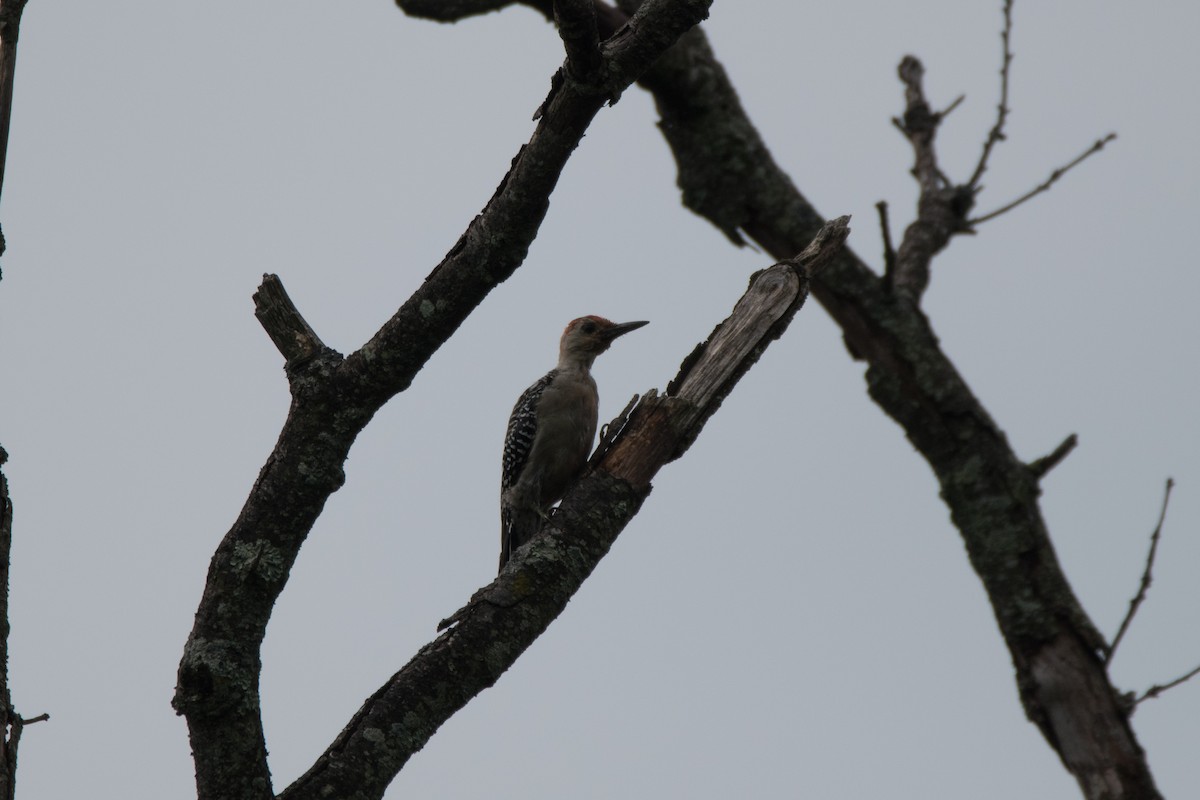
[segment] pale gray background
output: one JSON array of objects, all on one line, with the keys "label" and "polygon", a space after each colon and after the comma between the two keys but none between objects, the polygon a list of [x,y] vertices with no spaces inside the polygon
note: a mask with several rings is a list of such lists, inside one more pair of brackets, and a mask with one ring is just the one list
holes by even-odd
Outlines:
[{"label": "pale gray background", "polygon": [[[18,710],[54,718],[27,731],[21,749],[20,798],[186,797],[194,791],[185,726],[167,704],[208,563],[272,445],[288,404],[280,357],[254,319],[250,297],[264,271],[276,272],[326,343],[351,352],[415,289],[494,191],[563,57],[554,30],[525,8],[447,26],[406,18],[388,2],[32,2],[24,15],[7,180],[0,214],[9,243],[0,290],[0,431],[17,512],[13,555],[11,673]],[[395,781],[388,796],[433,798],[806,797],[1077,798],[1077,788],[1019,707],[1007,652],[927,466],[872,402],[834,327],[814,302],[738,388],[685,459],[664,469],[646,506],[564,614],[501,681],[448,723]],[[1066,572],[1098,625],[1111,636],[1134,591],[1167,475],[1178,480],[1152,594],[1113,668],[1119,686],[1140,690],[1200,663],[1200,436],[1196,425],[1198,105],[1200,6],[1189,2],[1018,2],[1009,140],[997,149],[979,210],[1008,202],[1112,129],[1121,139],[1034,203],[989,225],[939,257],[925,305],[947,350],[1024,458],[1041,456],[1074,430],[1082,444],[1045,482],[1044,510]],[[584,312],[651,321],[597,364],[606,420],[635,392],[662,385],[769,258],[733,247],[678,204],[673,167],[646,94],[634,90],[599,116],[566,172],[528,261],[364,432],[278,606],[265,643],[264,706],[272,770],[280,790],[309,765],[356,709],[495,570],[499,445],[513,398],[552,364],[561,325]],[[906,52],[925,60],[929,98],[939,107],[968,94],[941,132],[943,166],[961,181],[972,167],[998,98],[1000,2],[717,2],[706,29],[776,157],[825,215],[854,214],[852,247],[878,265],[877,199],[890,200],[897,237],[914,211],[909,148],[888,121],[903,105],[894,66]],[[1165,795],[1200,796],[1200,682],[1143,705],[1133,721]]]}]

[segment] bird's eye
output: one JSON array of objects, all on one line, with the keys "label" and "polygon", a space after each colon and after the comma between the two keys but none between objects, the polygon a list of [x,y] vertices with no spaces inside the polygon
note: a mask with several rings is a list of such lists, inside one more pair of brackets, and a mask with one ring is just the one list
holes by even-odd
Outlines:
[{"label": "bird's eye", "polygon": [[594,334],[597,330],[597,326],[594,322],[589,320],[583,323],[581,327],[582,332],[586,334]]}]

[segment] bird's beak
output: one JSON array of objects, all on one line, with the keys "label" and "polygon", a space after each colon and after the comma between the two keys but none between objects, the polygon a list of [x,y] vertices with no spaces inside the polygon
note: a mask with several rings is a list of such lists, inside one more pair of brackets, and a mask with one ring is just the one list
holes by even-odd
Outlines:
[{"label": "bird's beak", "polygon": [[611,342],[620,336],[649,324],[648,321],[632,321],[634,322],[618,323],[603,331],[603,335],[606,341]]}]

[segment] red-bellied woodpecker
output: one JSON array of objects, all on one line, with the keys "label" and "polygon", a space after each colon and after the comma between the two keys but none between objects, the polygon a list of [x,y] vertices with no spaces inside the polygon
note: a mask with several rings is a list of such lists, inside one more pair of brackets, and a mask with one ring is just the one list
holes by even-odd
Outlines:
[{"label": "red-bellied woodpecker", "polygon": [[567,325],[561,337],[557,366],[528,388],[517,401],[509,419],[503,450],[501,496],[501,570],[514,551],[537,533],[551,506],[558,501],[586,464],[598,424],[598,392],[590,369],[595,358],[606,350],[617,337],[648,324],[645,320],[618,324],[597,316],[586,316],[574,320]]}]

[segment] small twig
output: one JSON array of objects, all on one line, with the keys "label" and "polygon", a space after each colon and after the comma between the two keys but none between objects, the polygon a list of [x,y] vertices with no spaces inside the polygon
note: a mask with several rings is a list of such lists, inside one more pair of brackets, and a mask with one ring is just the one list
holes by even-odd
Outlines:
[{"label": "small twig", "polygon": [[1039,481],[1051,470],[1064,460],[1078,444],[1078,436],[1072,433],[1049,454],[1039,458],[1028,464],[1028,468]]},{"label": "small twig", "polygon": [[[1105,657],[1106,665],[1111,662],[1140,605],[1144,601],[1152,581],[1152,570],[1162,529],[1165,519],[1171,492],[1174,484],[1173,479],[1168,478],[1166,482],[1164,497],[1158,521],[1151,535],[1149,551],[1138,591],[1130,603],[1128,611],[1125,617],[1122,621]],[[1182,679],[1158,690],[1162,691],[1192,676],[1189,675]]]},{"label": "small twig", "polygon": [[894,272],[896,264],[896,254],[891,238],[888,214],[888,206],[886,201],[880,200],[876,205],[879,216],[884,248],[883,254],[885,270],[885,279],[890,286],[894,279]]},{"label": "small twig", "polygon": [[1046,181],[1012,202],[982,216],[968,220],[967,225],[975,226],[995,218],[1013,209],[1039,194],[1046,191],[1065,174],[1073,168],[1095,153],[1103,149],[1105,145],[1117,138],[1116,133],[1111,133],[1098,140],[1088,149],[1069,163],[1054,170]]},{"label": "small twig", "polygon": [[1176,679],[1166,684],[1152,686],[1144,693],[1134,701],[1134,706],[1149,698],[1156,698],[1164,692],[1181,684],[1200,674],[1200,665],[1196,668]]},{"label": "small twig", "polygon": [[997,111],[997,118],[985,141],[979,161],[967,185],[978,190],[980,180],[987,167],[987,163],[995,145],[1005,139],[1004,126],[1009,112],[1008,101],[1008,94],[1010,67],[1013,57],[1010,47],[1010,38],[1012,26],[1012,0],[1005,0],[1003,11],[1004,17],[1004,26],[1001,34],[1002,42],[1001,95]]},{"label": "small twig", "polygon": [[966,98],[965,94],[962,94],[953,101],[943,110],[937,113],[939,120],[943,120],[959,106],[964,102]]},{"label": "small twig", "polygon": [[16,718],[21,724],[26,726],[40,722],[47,721],[51,718],[48,713],[43,713],[31,718],[22,718],[18,717]]}]

